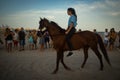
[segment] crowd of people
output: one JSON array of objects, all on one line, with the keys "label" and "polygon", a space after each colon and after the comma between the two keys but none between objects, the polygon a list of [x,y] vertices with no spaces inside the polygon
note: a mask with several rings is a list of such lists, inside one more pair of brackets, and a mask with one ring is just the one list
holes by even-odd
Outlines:
[{"label": "crowd of people", "polygon": [[119,44],[118,48],[120,48],[120,31],[117,33],[113,27],[112,29],[110,29],[109,33],[107,28],[106,30],[105,28],[104,37],[104,44],[106,48],[109,47],[109,50],[113,50],[115,42],[117,38],[118,35],[119,40]]},{"label": "crowd of people", "polygon": [[[8,52],[11,52],[14,46],[15,51],[16,50],[23,51],[25,48],[26,43],[28,44],[28,48],[29,50],[33,50],[40,49],[40,51],[43,51],[44,49],[51,48],[53,47],[52,42],[52,41],[48,32],[45,28],[37,30],[29,30],[27,31],[23,29],[25,28],[11,30],[10,28],[6,28],[4,35],[5,39],[5,46]],[[116,40],[116,39],[118,35],[119,40],[119,44],[118,48],[120,48],[120,31],[117,33],[114,28],[110,29],[110,31],[107,30],[109,29],[105,29],[103,42],[104,42],[105,47],[109,49],[109,50],[113,50],[115,44],[114,44]],[[2,44],[4,44],[4,40],[3,42],[1,38],[0,39],[0,44],[4,45]],[[97,33],[97,30],[95,29],[92,31],[95,33]],[[81,30],[82,29],[78,30],[81,31]]]},{"label": "crowd of people", "polygon": [[[48,48],[52,47],[50,45],[50,37],[48,31],[44,30],[41,29],[37,31],[38,30],[27,30],[29,31],[24,30],[24,28],[19,29],[21,30],[17,29],[11,30],[10,28],[6,28],[4,35],[5,39],[5,46],[8,52],[12,52],[13,46],[15,50],[17,50],[21,51],[25,50],[25,46],[27,42],[28,44],[28,49],[31,50],[39,49],[38,45],[39,47],[40,45],[40,49],[41,51],[47,48]],[[3,42],[0,38],[0,43],[3,44]],[[39,42],[39,46],[38,44]]]}]

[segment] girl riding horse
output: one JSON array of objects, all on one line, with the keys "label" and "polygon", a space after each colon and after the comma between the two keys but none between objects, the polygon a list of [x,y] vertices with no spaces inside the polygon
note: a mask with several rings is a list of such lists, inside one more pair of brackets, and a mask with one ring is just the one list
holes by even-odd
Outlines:
[{"label": "girl riding horse", "polygon": [[68,45],[70,49],[70,51],[68,55],[66,56],[71,56],[73,53],[72,54],[73,46],[71,43],[71,38],[75,32],[76,31],[75,28],[77,24],[77,16],[74,8],[68,8],[67,13],[69,13],[67,14],[71,16],[70,17],[68,23],[68,27],[65,33],[66,35],[66,40]]}]

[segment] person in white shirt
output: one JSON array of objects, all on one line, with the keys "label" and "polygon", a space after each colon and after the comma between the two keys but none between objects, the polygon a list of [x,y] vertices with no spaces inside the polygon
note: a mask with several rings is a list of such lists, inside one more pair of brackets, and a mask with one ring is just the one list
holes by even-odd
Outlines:
[{"label": "person in white shirt", "polygon": [[18,47],[18,30],[16,28],[15,31],[13,38],[14,46],[15,49],[19,48]]},{"label": "person in white shirt", "polygon": [[106,48],[108,45],[109,39],[108,38],[109,34],[108,29],[105,29],[104,36],[104,44]]}]

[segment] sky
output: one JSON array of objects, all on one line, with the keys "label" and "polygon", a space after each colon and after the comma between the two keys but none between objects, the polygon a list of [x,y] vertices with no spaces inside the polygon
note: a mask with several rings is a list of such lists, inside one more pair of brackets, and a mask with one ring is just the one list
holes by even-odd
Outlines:
[{"label": "sky", "polygon": [[17,28],[21,27],[33,29],[38,29],[40,17],[50,19],[48,20],[53,21],[55,22],[63,28],[67,28],[68,21],[69,17],[67,14],[67,9],[70,7],[74,8],[76,11],[78,20],[77,23],[78,24],[76,28],[79,29],[86,30],[90,30],[97,29],[97,31],[104,31],[105,28],[111,29],[110,28],[114,27],[116,31],[119,31],[120,29],[120,0],[0,0],[0,25],[9,25],[10,27]]}]

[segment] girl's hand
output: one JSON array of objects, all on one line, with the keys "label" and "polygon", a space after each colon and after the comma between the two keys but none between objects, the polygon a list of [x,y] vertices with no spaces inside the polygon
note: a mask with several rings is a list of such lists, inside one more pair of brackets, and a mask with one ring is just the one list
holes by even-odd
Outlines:
[{"label": "girl's hand", "polygon": [[65,34],[68,34],[68,31],[66,31]]}]

